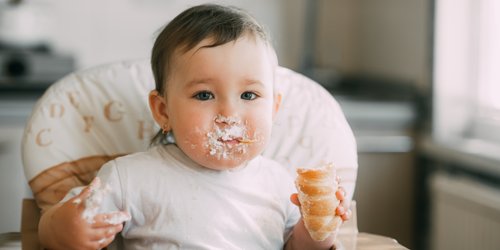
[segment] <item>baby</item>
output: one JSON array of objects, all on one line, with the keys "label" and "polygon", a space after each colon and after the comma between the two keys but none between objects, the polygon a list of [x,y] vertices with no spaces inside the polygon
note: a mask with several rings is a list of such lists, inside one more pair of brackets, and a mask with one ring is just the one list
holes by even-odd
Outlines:
[{"label": "baby", "polygon": [[[279,108],[281,96],[274,91],[274,74],[278,65],[276,55],[262,27],[248,13],[236,8],[210,4],[193,7],[182,12],[161,31],[153,47],[151,61],[156,87],[149,95],[149,104],[154,120],[162,127],[152,142],[152,147],[147,151],[118,158],[104,165],[93,182],[79,194],[53,207],[43,214],[40,223],[40,239],[45,247],[57,249],[100,249],[111,243],[117,233],[121,232],[123,247],[128,249],[334,249],[334,234],[321,241],[314,241],[306,230],[299,211],[294,181],[284,166],[260,156],[270,137],[273,119]],[[339,206],[336,213],[346,220],[348,214]],[[336,192],[339,200],[343,200],[344,193],[340,190]],[[106,195],[102,195],[99,186],[102,181]]]}]

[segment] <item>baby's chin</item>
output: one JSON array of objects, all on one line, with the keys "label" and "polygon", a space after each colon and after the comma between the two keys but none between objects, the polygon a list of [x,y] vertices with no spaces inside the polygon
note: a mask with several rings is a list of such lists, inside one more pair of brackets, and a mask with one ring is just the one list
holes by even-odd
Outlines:
[{"label": "baby's chin", "polygon": [[262,149],[259,144],[243,145],[228,147],[215,148],[207,147],[206,144],[196,144],[201,146],[195,147],[184,145],[179,145],[186,155],[198,164],[206,168],[214,170],[234,170],[246,166],[248,162],[256,157],[261,153]]}]

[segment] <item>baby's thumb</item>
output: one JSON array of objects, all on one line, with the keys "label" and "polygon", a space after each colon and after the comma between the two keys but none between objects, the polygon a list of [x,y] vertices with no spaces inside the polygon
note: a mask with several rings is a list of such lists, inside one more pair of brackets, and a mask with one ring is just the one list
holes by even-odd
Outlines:
[{"label": "baby's thumb", "polygon": [[290,197],[290,201],[297,206],[301,207],[300,206],[300,202],[298,198],[298,194],[297,193],[293,193]]}]

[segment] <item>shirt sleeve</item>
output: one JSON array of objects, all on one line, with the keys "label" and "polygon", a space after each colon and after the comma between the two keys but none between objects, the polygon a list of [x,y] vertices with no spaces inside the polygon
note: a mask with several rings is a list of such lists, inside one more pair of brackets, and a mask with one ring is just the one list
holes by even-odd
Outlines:
[{"label": "shirt sleeve", "polygon": [[113,160],[103,165],[97,175],[101,181],[101,189],[104,193],[103,200],[100,207],[100,213],[108,213],[116,211],[123,211],[123,190],[121,184],[121,180],[117,170],[116,161]]},{"label": "shirt sleeve", "polygon": [[[301,215],[300,214],[299,208],[290,201],[288,199],[286,211],[287,209],[287,218],[285,224],[284,238],[285,242],[287,241],[291,234],[294,226],[296,225],[299,220]],[[290,177],[290,181],[288,189],[289,189],[289,194],[295,193],[297,192],[295,186],[293,185],[293,181]]]}]

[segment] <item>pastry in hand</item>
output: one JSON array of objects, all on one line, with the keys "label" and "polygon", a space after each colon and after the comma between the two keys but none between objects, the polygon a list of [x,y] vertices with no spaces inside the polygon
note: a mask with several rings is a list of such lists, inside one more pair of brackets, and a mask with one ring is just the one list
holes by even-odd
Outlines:
[{"label": "pastry in hand", "polygon": [[298,176],[295,182],[298,192],[298,197],[303,220],[306,228],[312,238],[317,241],[321,241],[325,239],[339,227],[343,220],[336,213],[336,209],[340,203],[335,194],[338,188],[338,183],[335,170],[332,164],[328,164],[319,168],[309,169],[297,169]]}]

